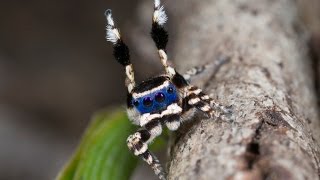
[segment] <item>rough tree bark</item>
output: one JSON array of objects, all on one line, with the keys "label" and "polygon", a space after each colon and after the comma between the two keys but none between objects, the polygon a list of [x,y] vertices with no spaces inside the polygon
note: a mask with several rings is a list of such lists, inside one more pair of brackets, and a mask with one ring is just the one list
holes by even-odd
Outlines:
[{"label": "rough tree bark", "polygon": [[[179,21],[177,29],[175,61],[183,69],[192,65],[213,61],[216,56],[230,56],[231,62],[223,67],[207,84],[206,90],[214,94],[216,99],[225,104],[232,104],[234,108],[235,121],[231,123],[218,121],[200,120],[185,133],[181,133],[172,149],[172,157],[169,168],[169,179],[312,179],[318,179],[319,163],[319,154],[317,140],[319,140],[319,126],[312,75],[312,70],[307,54],[306,36],[297,19],[297,13],[295,1],[284,0],[278,1],[262,1],[246,0],[240,1],[210,0],[202,1],[183,1],[183,7],[178,7]],[[174,8],[182,4],[173,3],[168,6]]]},{"label": "rough tree bark", "polygon": [[171,159],[168,163],[168,179],[174,179],[206,180],[213,179],[319,179],[319,151],[320,129],[311,63],[308,56],[307,43],[308,37],[298,20],[296,1],[288,0],[234,0],[184,0],[182,1],[164,1],[170,17],[170,43],[174,43],[174,50],[168,52],[180,71],[186,70],[192,66],[201,65],[213,61],[221,56],[230,58],[230,62],[219,69],[215,76],[195,81],[199,86],[204,88],[206,92],[211,93],[216,100],[226,105],[233,105],[235,122],[214,121],[200,118],[196,119],[192,125],[186,124],[182,131],[178,132],[170,153]]}]

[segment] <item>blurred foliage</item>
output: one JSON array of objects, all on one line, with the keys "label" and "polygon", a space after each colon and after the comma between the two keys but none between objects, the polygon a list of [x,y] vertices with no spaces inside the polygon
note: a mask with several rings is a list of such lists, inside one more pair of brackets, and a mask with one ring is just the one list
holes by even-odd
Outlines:
[{"label": "blurred foliage", "polygon": [[[138,128],[130,123],[125,113],[121,110],[116,110],[112,111],[107,111],[98,113],[94,117],[91,123],[84,134],[80,143],[72,158],[65,166],[58,175],[57,180],[127,180],[134,170],[137,164],[138,158],[131,153],[127,147],[126,142],[127,137],[134,132]],[[153,146],[152,149],[161,149],[165,144],[163,139],[159,139]]]}]

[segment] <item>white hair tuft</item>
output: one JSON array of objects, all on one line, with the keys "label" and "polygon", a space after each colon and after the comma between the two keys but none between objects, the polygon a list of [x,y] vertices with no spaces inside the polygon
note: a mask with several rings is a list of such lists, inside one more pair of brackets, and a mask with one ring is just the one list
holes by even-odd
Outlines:
[{"label": "white hair tuft", "polygon": [[112,11],[109,9],[105,11],[106,21],[107,19],[106,32],[106,40],[114,44],[118,43],[117,42],[120,38],[120,33],[118,29],[114,27],[114,21],[112,17]]},{"label": "white hair tuft", "polygon": [[[161,7],[159,3],[158,5],[157,7],[156,4],[157,0],[155,0],[155,8],[153,16],[153,21],[158,24],[162,26],[163,25],[165,24],[168,19],[168,18],[166,14],[163,6],[162,5]],[[160,1],[157,2],[161,3],[160,2]]]},{"label": "white hair tuft", "polygon": [[160,0],[155,0],[154,3],[154,7],[156,8],[160,6]]}]

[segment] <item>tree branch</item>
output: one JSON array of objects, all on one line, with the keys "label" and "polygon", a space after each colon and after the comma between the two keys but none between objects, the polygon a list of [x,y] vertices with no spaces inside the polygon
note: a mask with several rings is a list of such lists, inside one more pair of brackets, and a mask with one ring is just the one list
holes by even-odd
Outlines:
[{"label": "tree branch", "polygon": [[306,34],[297,20],[297,13],[295,1],[284,0],[278,1],[261,1],[247,0],[241,1],[209,0],[197,1],[185,0],[183,4],[175,2],[168,2],[166,6],[172,10],[177,30],[176,36],[172,41],[176,42],[174,61],[182,69],[212,61],[220,55],[231,56],[231,62],[220,69],[216,77],[208,82],[207,92],[212,93],[216,99],[225,104],[234,106],[235,122],[226,122],[197,119],[197,123],[186,132],[180,134],[172,148],[171,159],[169,167],[169,179],[270,179],[318,179],[319,161],[318,143],[313,139],[319,140],[319,126],[315,94],[313,87],[312,70],[307,54]]},{"label": "tree branch", "polygon": [[169,20],[170,43],[174,43],[174,51],[169,51],[169,55],[181,71],[213,61],[221,56],[230,58],[231,62],[221,67],[217,74],[213,77],[195,82],[197,86],[206,84],[205,90],[214,98],[223,104],[233,106],[235,122],[214,121],[209,119],[196,118],[192,125],[188,124],[178,132],[171,150],[171,159],[168,165],[168,179],[268,179],[319,179],[319,152],[320,128],[315,95],[311,63],[308,56],[307,41],[308,35],[297,19],[296,1],[284,0],[275,1],[265,0],[258,1],[252,0],[233,1],[229,0],[185,0],[183,1],[165,1],[165,6],[168,10]]}]

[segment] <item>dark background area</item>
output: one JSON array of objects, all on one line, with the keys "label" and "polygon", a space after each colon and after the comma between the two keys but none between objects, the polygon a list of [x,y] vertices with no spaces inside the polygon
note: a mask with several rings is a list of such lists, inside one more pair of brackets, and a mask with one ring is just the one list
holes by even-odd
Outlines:
[{"label": "dark background area", "polygon": [[[79,1],[62,1],[35,0],[29,1],[14,0],[0,2],[0,118],[0,180],[19,179],[29,180],[44,179],[53,179],[61,167],[69,157],[76,146],[90,118],[95,111],[106,107],[122,105],[125,100],[124,73],[122,67],[116,63],[112,56],[112,46],[105,41],[105,26],[104,11],[108,8],[113,9],[115,19],[123,35],[131,33],[131,26],[136,19],[133,19],[138,1],[113,0]],[[139,69],[141,60],[135,53],[130,52],[137,65],[135,69]],[[129,38],[126,43],[132,47],[134,43]]]}]

